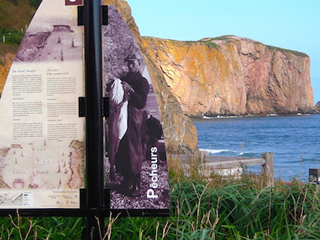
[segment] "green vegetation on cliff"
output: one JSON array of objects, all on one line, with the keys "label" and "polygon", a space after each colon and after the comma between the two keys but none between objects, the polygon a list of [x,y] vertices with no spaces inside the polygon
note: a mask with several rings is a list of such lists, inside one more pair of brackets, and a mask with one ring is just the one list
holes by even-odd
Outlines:
[{"label": "green vegetation on cliff", "polygon": [[21,31],[22,28],[25,31],[26,28],[29,24],[33,15],[34,15],[36,8],[36,2],[28,0],[1,0],[0,3],[0,24],[1,28],[11,29],[9,30],[15,29]]},{"label": "green vegetation on cliff", "polygon": [[211,40],[207,40],[209,41],[204,41],[205,44],[211,47],[216,48],[217,48],[217,44],[212,42]]},{"label": "green vegetation on cliff", "polygon": [[[26,30],[37,8],[42,0],[1,0],[0,3],[0,65],[6,65],[5,54],[9,53],[16,54],[16,53],[25,33]],[[0,89],[0,94],[1,96],[2,89]],[[0,79],[1,82],[5,79]]]},{"label": "green vegetation on cliff", "polygon": [[39,6],[42,1],[43,0],[29,0],[29,1],[31,5],[32,6],[36,8]]},{"label": "green vegetation on cliff", "polygon": [[281,51],[286,53],[290,53],[300,57],[308,57],[308,55],[302,52],[295,51],[293,50],[285,49],[277,47],[266,45],[266,47],[270,50]]},{"label": "green vegetation on cliff", "polygon": [[[290,53],[301,57],[308,57],[308,55],[302,52],[286,49],[272,46],[268,45],[264,45],[270,50],[281,51],[286,53]],[[225,36],[221,36],[213,38],[206,38],[201,41],[203,41],[207,43],[209,42],[221,40],[219,41],[235,41],[233,40],[239,37],[232,35],[223,35]]]},{"label": "green vegetation on cliff", "polygon": [[15,29],[10,30],[5,28],[0,28],[0,38],[4,44],[11,45],[19,45],[23,39],[24,33],[23,31],[19,31]]},{"label": "green vegetation on cliff", "polygon": [[41,0],[1,0],[0,3],[0,64],[3,64],[3,55],[8,52],[15,54],[29,24],[38,6],[41,2]]}]

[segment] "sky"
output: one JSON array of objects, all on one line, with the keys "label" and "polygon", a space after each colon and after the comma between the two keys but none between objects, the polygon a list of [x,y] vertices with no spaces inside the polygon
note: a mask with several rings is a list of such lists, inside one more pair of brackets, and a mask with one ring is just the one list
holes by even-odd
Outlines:
[{"label": "sky", "polygon": [[175,40],[190,41],[195,41],[207,37],[216,37],[224,35],[234,35],[249,38],[260,42],[264,44],[306,53],[311,58],[311,80],[314,93],[314,97],[315,105],[320,99],[320,0],[169,0],[125,0],[129,3],[134,18],[142,36],[149,36]]}]

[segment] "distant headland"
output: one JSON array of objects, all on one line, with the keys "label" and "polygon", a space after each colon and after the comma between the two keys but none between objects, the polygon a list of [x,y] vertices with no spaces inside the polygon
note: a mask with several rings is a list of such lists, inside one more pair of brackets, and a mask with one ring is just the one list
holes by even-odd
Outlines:
[{"label": "distant headland", "polygon": [[250,39],[234,36],[223,36],[216,38],[205,38],[198,41],[179,41],[147,37],[143,37],[143,42],[152,57],[162,70],[170,90],[177,98],[183,110],[187,115],[192,117],[215,116],[220,115],[224,116],[281,114],[313,113],[313,91],[310,78],[310,57],[304,53],[265,45],[259,42]]}]

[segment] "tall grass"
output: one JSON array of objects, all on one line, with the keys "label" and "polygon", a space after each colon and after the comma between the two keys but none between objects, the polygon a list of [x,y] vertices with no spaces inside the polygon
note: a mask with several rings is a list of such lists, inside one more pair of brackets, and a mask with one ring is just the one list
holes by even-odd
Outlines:
[{"label": "tall grass", "polygon": [[[121,218],[121,216],[111,216],[105,221],[107,232],[103,239],[181,239],[185,240],[190,239],[320,239],[320,199],[317,185],[305,184],[296,184],[288,186],[279,183],[273,188],[264,187],[254,179],[248,177],[238,180],[234,179],[230,180],[212,177],[211,179],[201,180],[195,178],[182,176],[176,177],[171,177],[170,183],[171,191],[171,217],[166,218],[136,217]],[[78,218],[24,218],[1,218],[0,223],[1,228],[0,239],[80,239],[82,228],[85,224],[85,220]]]},{"label": "tall grass", "polygon": [[0,239],[17,239],[21,240],[28,239],[81,239],[82,228],[85,224],[84,220],[80,218],[58,217],[37,218],[33,217],[10,217],[5,218],[1,218],[0,223]]}]

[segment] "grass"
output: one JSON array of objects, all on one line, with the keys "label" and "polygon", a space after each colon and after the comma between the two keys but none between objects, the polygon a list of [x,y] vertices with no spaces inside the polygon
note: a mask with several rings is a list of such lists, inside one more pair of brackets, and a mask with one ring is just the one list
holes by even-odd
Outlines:
[{"label": "grass", "polygon": [[[36,10],[36,8],[41,1],[42,0],[1,0],[0,3],[0,64],[4,66],[5,62],[4,55],[9,52],[15,54],[18,49],[20,43],[25,33],[26,28],[29,24]],[[3,42],[3,36],[5,36],[5,42]]]},{"label": "grass", "polygon": [[[286,49],[272,46],[268,45],[264,45],[271,51],[280,51],[286,53],[293,54],[300,57],[308,57],[308,55],[302,52]],[[205,40],[203,42],[215,48],[217,47],[217,45],[211,41],[218,40],[226,41],[231,40],[229,39],[236,36],[230,35],[224,35],[226,36],[222,36],[214,38],[208,38]]]},{"label": "grass", "polygon": [[217,48],[217,44],[210,41],[206,41],[205,44],[213,48]]},{"label": "grass", "polygon": [[[1,0],[0,3],[0,26],[3,28],[11,29],[15,29],[19,30],[24,29],[25,31],[26,26],[29,25],[31,19],[35,12],[36,8],[34,7],[35,6],[37,1],[35,0]],[[31,4],[35,4],[34,5],[33,7]],[[31,2],[35,2],[35,3],[31,3]]]},{"label": "grass", "polygon": [[[213,173],[209,178],[202,176],[195,172],[187,177],[180,171],[170,169],[171,205],[171,217],[165,218],[137,217],[122,218],[118,216],[111,216],[105,221],[107,232],[103,239],[205,239],[320,239],[320,197],[317,185],[297,183],[289,186],[278,181],[275,187],[271,188],[263,186],[264,178],[244,172],[242,179],[229,178],[229,180]],[[0,223],[1,228],[0,239],[80,239],[82,230],[86,221],[80,218],[60,217],[36,218],[19,217],[17,218],[1,218]]]},{"label": "grass", "polygon": [[82,230],[82,226],[84,226],[84,220],[80,218],[53,217],[47,218],[40,218],[18,217],[9,217],[0,219],[0,239],[65,239],[81,239]]},{"label": "grass", "polygon": [[278,51],[282,51],[282,52],[291,54],[301,57],[308,57],[308,55],[304,53],[292,50],[285,49],[277,47],[266,45],[267,48],[272,51],[273,50]]},{"label": "grass", "polygon": [[5,42],[4,43],[8,45],[15,45],[19,46],[22,40],[25,33],[17,30],[16,29],[12,29],[12,30],[4,28],[0,28],[0,39],[3,43],[3,37],[5,38]]}]

